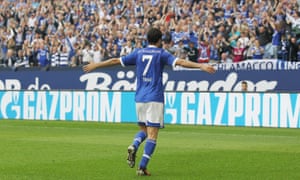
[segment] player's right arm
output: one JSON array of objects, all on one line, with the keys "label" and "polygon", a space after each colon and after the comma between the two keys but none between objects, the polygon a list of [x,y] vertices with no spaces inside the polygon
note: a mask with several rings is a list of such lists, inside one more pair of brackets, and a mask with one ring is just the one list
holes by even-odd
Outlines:
[{"label": "player's right arm", "polygon": [[200,69],[209,73],[214,73],[216,71],[214,67],[208,64],[200,63],[198,63],[190,61],[183,59],[177,59],[175,65],[178,65],[183,67],[190,68]]},{"label": "player's right arm", "polygon": [[128,55],[116,58],[112,58],[105,61],[103,61],[96,63],[91,63],[82,67],[85,72],[89,72],[94,70],[98,68],[107,67],[117,65],[127,66],[130,65],[135,65],[136,63],[138,49],[135,50],[129,54]]},{"label": "player's right arm", "polygon": [[94,70],[98,68],[107,67],[121,64],[121,62],[120,58],[112,58],[105,61],[103,61],[96,63],[92,62],[84,66],[83,67],[84,72],[89,72]]}]

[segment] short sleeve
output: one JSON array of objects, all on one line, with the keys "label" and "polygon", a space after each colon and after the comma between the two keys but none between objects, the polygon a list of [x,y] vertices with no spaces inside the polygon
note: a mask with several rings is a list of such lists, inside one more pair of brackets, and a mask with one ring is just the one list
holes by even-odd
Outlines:
[{"label": "short sleeve", "polygon": [[138,50],[135,50],[129,54],[125,56],[123,56],[120,58],[121,62],[121,65],[124,66],[136,65],[136,62],[138,54]]},{"label": "short sleeve", "polygon": [[162,56],[162,60],[163,60],[165,65],[167,65],[175,67],[176,62],[178,58],[174,56],[170,53],[166,51],[165,50],[162,54],[163,58]]}]

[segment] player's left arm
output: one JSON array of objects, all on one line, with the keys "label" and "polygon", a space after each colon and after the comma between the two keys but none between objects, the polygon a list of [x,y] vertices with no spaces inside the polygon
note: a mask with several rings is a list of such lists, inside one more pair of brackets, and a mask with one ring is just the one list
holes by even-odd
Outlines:
[{"label": "player's left arm", "polygon": [[187,68],[193,68],[200,69],[206,72],[211,73],[215,73],[216,70],[215,69],[212,65],[202,63],[198,63],[183,59],[177,59],[175,65],[179,65]]},{"label": "player's left arm", "polygon": [[112,59],[108,59],[108,60],[96,63],[92,62],[84,66],[83,67],[84,72],[90,72],[98,68],[107,67],[121,64],[121,62],[120,58],[110,58]]}]

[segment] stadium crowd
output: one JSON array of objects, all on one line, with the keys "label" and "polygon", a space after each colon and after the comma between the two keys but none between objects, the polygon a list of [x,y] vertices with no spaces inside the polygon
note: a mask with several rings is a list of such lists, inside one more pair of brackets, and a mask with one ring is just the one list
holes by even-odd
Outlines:
[{"label": "stadium crowd", "polygon": [[290,61],[300,61],[300,21],[299,0],[154,0],[148,1],[136,0],[11,0],[0,1],[0,64],[9,67],[46,67],[55,66],[64,67],[68,66],[72,67],[88,63],[92,61],[96,62],[103,61],[109,58],[123,56],[131,52],[135,49],[147,46],[146,35],[147,29],[152,26],[160,28],[163,33],[163,47],[176,56],[200,63],[215,62],[238,62],[248,59],[258,60],[263,58],[280,59]]}]

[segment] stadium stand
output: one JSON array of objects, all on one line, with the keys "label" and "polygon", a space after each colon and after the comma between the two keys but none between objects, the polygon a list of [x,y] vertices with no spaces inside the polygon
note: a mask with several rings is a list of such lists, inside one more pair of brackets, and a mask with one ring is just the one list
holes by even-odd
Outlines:
[{"label": "stadium stand", "polygon": [[[274,58],[289,61],[300,61],[299,39],[300,35],[300,23],[299,0],[176,0],[153,0],[149,1],[135,0],[13,0],[0,1],[0,66],[17,67],[52,66],[67,66],[74,67],[90,61],[103,61],[109,58],[126,54],[134,49],[147,46],[145,33],[149,27],[154,26],[159,27],[164,34],[163,39],[163,46],[174,54],[179,46],[185,46],[184,50],[188,50],[191,42],[199,51],[198,62],[208,62],[201,59],[205,58],[210,59],[214,62],[223,62],[222,55],[231,61],[235,58],[235,50],[238,44],[244,49],[241,60],[250,59],[254,57],[262,57],[266,59]],[[189,56],[185,55],[187,60]]]}]

